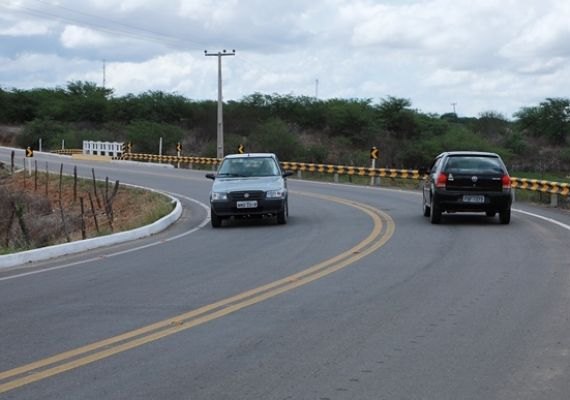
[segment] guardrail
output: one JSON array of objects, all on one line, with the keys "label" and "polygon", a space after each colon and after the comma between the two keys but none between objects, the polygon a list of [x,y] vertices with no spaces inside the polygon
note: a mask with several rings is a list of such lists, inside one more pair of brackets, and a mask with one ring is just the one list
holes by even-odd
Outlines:
[{"label": "guardrail", "polygon": [[[294,171],[335,174],[342,175],[372,177],[381,177],[398,178],[420,180],[422,177],[418,170],[396,169],[376,168],[372,168],[326,164],[322,164],[295,162],[281,162],[282,169]],[[165,156],[135,153],[126,153],[120,158],[124,160],[143,161],[157,161],[169,163],[196,164],[216,165],[220,163],[220,159],[214,158],[183,156]]]},{"label": "guardrail", "polygon": [[[297,172],[299,176],[303,172],[331,174],[335,176],[335,182],[339,175],[370,177],[380,177],[419,180],[424,179],[424,175],[419,170],[411,169],[398,169],[376,168],[361,167],[297,162],[281,162],[281,168],[292,171]],[[556,206],[558,203],[558,196],[568,197],[570,194],[570,184],[550,181],[512,177],[511,176],[512,188],[521,190],[547,193],[551,194],[551,205]],[[217,166],[222,160],[215,158],[188,156],[172,156],[137,153],[123,153],[120,159],[125,160],[169,163],[184,164],[199,164]],[[54,151],[60,154],[73,154],[82,150],[71,149]]]},{"label": "guardrail", "polygon": [[194,164],[217,165],[222,161],[215,158],[200,157],[188,156],[173,156],[159,155],[136,153],[123,153],[120,159],[124,160],[141,161],[153,161],[169,163]]},{"label": "guardrail", "polygon": [[328,164],[321,164],[294,162],[281,162],[283,169],[294,171],[302,171],[354,176],[377,177],[383,177],[409,179],[419,180],[423,178],[423,177],[418,170],[397,169],[375,168],[336,165]]},{"label": "guardrail", "polygon": [[570,193],[570,184],[541,180],[521,178],[511,177],[511,184],[513,188],[517,189],[535,191],[546,193],[558,194],[564,196],[568,196]]},{"label": "guardrail", "polygon": [[511,177],[511,187],[515,189],[538,192],[550,194],[550,205],[554,207],[558,207],[558,196],[568,197],[570,193],[570,184],[550,181],[523,178]]},{"label": "guardrail", "polygon": [[51,153],[62,155],[67,155],[80,154],[84,153],[82,149],[61,149],[57,150],[51,151]]}]

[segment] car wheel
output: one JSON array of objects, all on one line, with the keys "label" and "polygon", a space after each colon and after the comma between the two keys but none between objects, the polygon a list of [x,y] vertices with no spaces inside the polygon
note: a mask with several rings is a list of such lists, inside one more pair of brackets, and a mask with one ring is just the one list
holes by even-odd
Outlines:
[{"label": "car wheel", "polygon": [[215,228],[221,227],[222,222],[222,218],[215,214],[213,210],[211,209],[210,215],[211,217],[211,225],[214,229]]},{"label": "car wheel", "polygon": [[283,210],[277,214],[277,223],[280,224],[286,224],[288,219],[288,203],[287,200],[284,204]]},{"label": "car wheel", "polygon": [[430,218],[430,222],[433,224],[439,224],[441,221],[441,216],[442,212],[441,210],[435,203],[432,195],[432,200],[430,210],[431,208]]},{"label": "car wheel", "polygon": [[495,217],[496,213],[495,211],[487,211],[486,214],[487,217]]},{"label": "car wheel", "polygon": [[511,210],[509,207],[508,209],[502,210],[499,213],[499,219],[501,224],[509,224],[510,222],[511,214]]}]

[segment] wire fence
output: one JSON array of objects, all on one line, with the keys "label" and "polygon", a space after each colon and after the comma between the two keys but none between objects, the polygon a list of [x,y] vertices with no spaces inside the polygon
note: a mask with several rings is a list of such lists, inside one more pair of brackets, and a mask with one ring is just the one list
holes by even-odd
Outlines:
[{"label": "wire fence", "polygon": [[111,183],[108,177],[103,181],[98,181],[93,168],[91,180],[78,179],[76,166],[71,177],[64,175],[64,165],[60,163],[59,174],[51,174],[47,162],[39,168],[37,161],[20,171],[15,170],[13,156],[11,166],[0,164],[0,251],[5,252],[15,249],[35,248],[97,236],[115,231],[116,223],[120,223],[121,213],[117,213],[114,206],[120,187],[119,181]]}]

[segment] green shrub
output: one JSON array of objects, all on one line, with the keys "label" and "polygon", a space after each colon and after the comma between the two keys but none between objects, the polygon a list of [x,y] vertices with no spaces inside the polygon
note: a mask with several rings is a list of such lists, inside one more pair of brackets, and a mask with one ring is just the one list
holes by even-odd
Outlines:
[{"label": "green shrub", "polygon": [[279,160],[295,160],[298,154],[300,154],[302,148],[297,135],[290,131],[288,125],[278,118],[272,118],[260,124],[249,137],[248,147],[250,147],[252,152],[268,152],[277,154]]}]

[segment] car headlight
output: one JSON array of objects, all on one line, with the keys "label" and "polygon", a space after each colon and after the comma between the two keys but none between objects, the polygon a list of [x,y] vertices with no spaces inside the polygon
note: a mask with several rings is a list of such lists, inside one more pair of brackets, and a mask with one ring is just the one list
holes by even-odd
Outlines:
[{"label": "car headlight", "polygon": [[266,193],[266,198],[271,199],[281,199],[285,198],[286,192],[286,190],[282,189],[278,190],[274,190],[268,191]]},{"label": "car headlight", "polygon": [[211,200],[214,201],[223,201],[228,199],[227,194],[228,193],[222,192],[212,192],[211,195]]}]

